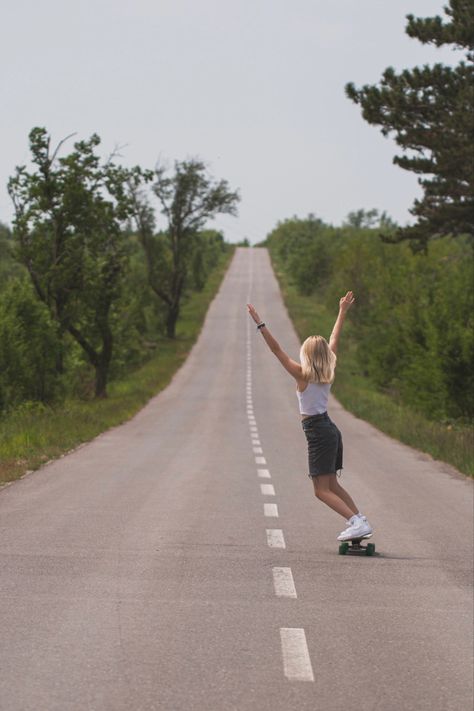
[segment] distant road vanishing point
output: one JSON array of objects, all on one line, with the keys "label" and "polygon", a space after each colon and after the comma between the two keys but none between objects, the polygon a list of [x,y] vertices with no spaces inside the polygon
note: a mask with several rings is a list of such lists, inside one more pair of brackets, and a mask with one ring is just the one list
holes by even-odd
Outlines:
[{"label": "distant road vanishing point", "polygon": [[246,303],[251,299],[286,352],[297,358],[299,347],[265,248],[239,248],[210,309],[198,342],[170,385],[129,422],[106,432],[85,446],[0,491],[0,711],[316,711],[344,711],[349,708],[379,711],[467,711],[472,708],[472,482],[449,467],[395,441],[347,412],[332,398],[329,411],[345,437],[343,480],[375,527],[376,557],[339,557],[336,537],[345,522],[315,499],[307,473],[305,443],[299,419],[294,383],[269,351],[247,314]]}]

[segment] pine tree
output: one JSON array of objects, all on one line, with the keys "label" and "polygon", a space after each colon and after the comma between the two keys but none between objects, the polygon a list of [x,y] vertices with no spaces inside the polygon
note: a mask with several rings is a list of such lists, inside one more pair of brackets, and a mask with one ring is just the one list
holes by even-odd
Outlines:
[{"label": "pine tree", "polygon": [[412,15],[407,15],[406,33],[424,44],[431,43],[438,47],[447,44],[466,51],[466,59],[453,68],[440,63],[407,69],[397,75],[392,66],[385,70],[380,86],[365,85],[358,91],[351,82],[345,86],[346,95],[362,107],[362,116],[369,124],[380,125],[383,136],[394,134],[395,141],[404,150],[404,155],[396,155],[392,162],[421,176],[418,181],[425,192],[421,200],[416,199],[410,211],[418,219],[414,225],[398,228],[394,235],[381,235],[385,241],[398,241],[409,239],[413,249],[426,251],[428,242],[433,237],[467,234],[474,243],[474,0],[449,0],[449,5],[443,9],[448,17],[416,18]]}]

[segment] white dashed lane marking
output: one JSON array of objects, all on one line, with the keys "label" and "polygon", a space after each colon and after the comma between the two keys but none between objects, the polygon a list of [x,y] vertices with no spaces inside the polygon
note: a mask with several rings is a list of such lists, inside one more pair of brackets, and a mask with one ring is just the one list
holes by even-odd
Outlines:
[{"label": "white dashed lane marking", "polygon": [[273,567],[273,579],[275,591],[275,594],[280,597],[289,597],[296,598],[297,595],[292,574],[291,568],[287,567]]},{"label": "white dashed lane marking", "polygon": [[314,676],[307,646],[304,628],[280,628],[280,636],[283,659],[284,673],[289,680],[304,681],[314,681]]},{"label": "white dashed lane marking", "polygon": [[278,509],[276,504],[266,503],[264,503],[264,515],[267,517],[278,517]]},{"label": "white dashed lane marking", "polygon": [[280,529],[266,529],[267,541],[268,546],[274,548],[286,548],[285,539],[284,541],[283,531]]},{"label": "white dashed lane marking", "polygon": [[[293,681],[315,681],[306,641],[304,628],[280,628],[280,636],[284,673],[287,679]],[[263,454],[254,414],[252,392],[252,345],[249,320],[247,321],[246,366],[246,408],[254,456]],[[291,567],[275,567],[272,570],[275,593],[278,597],[297,598]],[[266,529],[267,543],[270,548],[286,548],[282,529]],[[264,517],[279,517],[278,508],[276,503],[263,503]],[[275,491],[272,484],[260,484],[261,494],[265,496],[275,496]],[[249,264],[249,281],[247,303],[251,303],[251,293],[253,278],[253,259]],[[259,478],[271,479],[269,470],[258,468],[257,473]],[[264,456],[255,456],[255,464],[267,464]]]}]

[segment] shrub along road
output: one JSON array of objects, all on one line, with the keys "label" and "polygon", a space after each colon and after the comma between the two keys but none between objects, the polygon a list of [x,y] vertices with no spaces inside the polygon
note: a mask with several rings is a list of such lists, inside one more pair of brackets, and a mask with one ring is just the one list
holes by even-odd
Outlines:
[{"label": "shrub along road", "polygon": [[284,308],[266,249],[238,249],[191,355],[170,384],[128,423],[110,430],[74,452],[0,491],[0,709],[15,711],[179,709],[261,711],[298,709],[339,711],[353,705],[385,711],[458,711],[472,706],[472,570],[472,483],[453,469],[395,441],[343,410],[333,398],[329,410],[345,437],[343,482],[374,525],[378,557],[339,557],[336,537],[345,522],[315,499],[306,472],[305,441],[300,427],[294,384],[250,324],[245,305],[249,296],[284,349],[297,358],[298,341]]}]

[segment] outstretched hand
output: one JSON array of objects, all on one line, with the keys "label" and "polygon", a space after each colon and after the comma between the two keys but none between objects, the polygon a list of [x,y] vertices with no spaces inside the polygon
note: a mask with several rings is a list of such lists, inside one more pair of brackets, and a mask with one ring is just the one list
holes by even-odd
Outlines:
[{"label": "outstretched hand", "polygon": [[261,320],[257,312],[253,306],[252,304],[247,304],[249,314],[257,324],[261,323]]},{"label": "outstretched hand", "polygon": [[345,296],[340,299],[339,306],[340,310],[344,312],[345,313],[351,307],[355,300],[355,298],[352,291],[348,291]]}]

